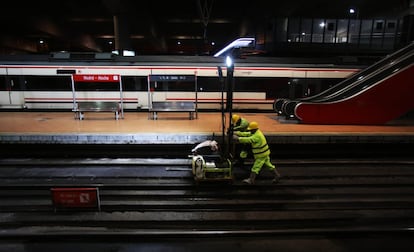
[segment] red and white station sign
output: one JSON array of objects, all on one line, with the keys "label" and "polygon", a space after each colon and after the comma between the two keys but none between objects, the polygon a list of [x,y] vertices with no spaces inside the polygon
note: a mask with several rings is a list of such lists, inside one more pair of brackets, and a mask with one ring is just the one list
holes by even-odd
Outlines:
[{"label": "red and white station sign", "polygon": [[51,188],[53,205],[57,208],[100,208],[99,197],[99,193],[98,188]]},{"label": "red and white station sign", "polygon": [[83,82],[119,82],[120,80],[120,76],[118,75],[97,75],[81,74],[77,74],[72,76],[74,81]]}]

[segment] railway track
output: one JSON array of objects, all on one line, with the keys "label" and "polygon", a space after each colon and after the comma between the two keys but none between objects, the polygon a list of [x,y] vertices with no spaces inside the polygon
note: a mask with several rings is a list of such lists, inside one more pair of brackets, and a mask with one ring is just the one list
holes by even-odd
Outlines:
[{"label": "railway track", "polygon": [[[206,239],[215,239],[223,247],[244,244],[242,250],[252,249],[252,241],[263,242],[269,246],[277,246],[283,241],[293,246],[294,240],[307,238],[311,247],[315,245],[315,251],[325,246],[312,237],[322,237],[330,241],[337,239],[342,242],[347,239],[356,246],[358,237],[380,238],[383,242],[392,238],[408,244],[413,235],[414,215],[414,159],[305,159],[297,160],[293,159],[275,160],[283,177],[277,185],[271,183],[272,176],[264,170],[253,187],[239,182],[249,174],[249,163],[243,168],[234,168],[234,183],[211,182],[195,183],[192,177],[190,159],[150,159],[130,158],[72,159],[13,158],[0,160],[0,240],[11,246],[22,239],[48,244],[57,239],[63,244],[75,239],[88,241],[93,243],[102,238],[115,242],[126,239],[151,239],[158,244],[182,243],[188,250],[207,243]],[[50,189],[59,187],[99,187],[100,210],[64,209],[55,209],[52,203]]]}]

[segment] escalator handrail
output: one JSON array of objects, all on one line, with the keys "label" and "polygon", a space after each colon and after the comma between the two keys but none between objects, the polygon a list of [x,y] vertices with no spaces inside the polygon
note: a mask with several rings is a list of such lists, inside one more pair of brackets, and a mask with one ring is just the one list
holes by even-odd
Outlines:
[{"label": "escalator handrail", "polygon": [[390,67],[399,63],[410,57],[414,54],[414,40],[411,44],[403,48],[388,56],[367,68],[356,73],[334,86],[324,91],[313,96],[291,101],[285,101],[283,105],[281,114],[285,114],[289,118],[295,118],[295,108],[299,103],[304,102],[323,102],[333,100],[336,96],[343,97],[343,94],[350,90],[358,89],[358,86],[361,85],[365,86],[364,82],[370,80],[368,79],[373,78]]},{"label": "escalator handrail", "polygon": [[311,103],[315,104],[326,103],[330,103],[337,102],[348,99],[357,95],[362,92],[364,92],[379,83],[383,80],[391,76],[396,74],[398,72],[407,68],[414,64],[414,53],[395,64],[387,68],[368,79],[364,81],[350,89],[345,90],[336,96],[332,97],[328,99],[316,102],[301,102],[296,105],[296,107],[303,103]]},{"label": "escalator handrail", "polygon": [[388,55],[382,59],[366,68],[353,74],[349,77],[335,85],[313,96],[302,98],[298,101],[312,101],[319,98],[333,94],[338,91],[344,88],[358,80],[361,76],[368,76],[369,74],[377,72],[381,68],[385,66],[389,65],[389,63],[394,61],[400,58],[402,58],[408,54],[413,53],[414,49],[414,41],[407,46],[400,49],[393,53]]},{"label": "escalator handrail", "polygon": [[[315,99],[310,102],[323,102],[335,100],[339,97],[344,97],[344,94],[352,93],[356,90],[358,90],[362,87],[367,85],[367,83],[372,83],[372,80],[376,80],[380,76],[384,76],[384,73],[388,73],[390,69],[395,69],[396,66],[400,66],[405,63],[409,64],[412,63],[412,59],[414,55],[414,51],[413,51],[399,58],[394,61],[392,61],[366,76],[360,79],[340,90],[330,95],[324,96],[319,99]],[[404,67],[405,65],[401,66]]]}]

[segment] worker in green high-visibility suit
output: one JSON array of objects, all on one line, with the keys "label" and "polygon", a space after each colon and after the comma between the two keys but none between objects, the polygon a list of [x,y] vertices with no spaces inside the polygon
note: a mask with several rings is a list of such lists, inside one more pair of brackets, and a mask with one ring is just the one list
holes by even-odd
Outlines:
[{"label": "worker in green high-visibility suit", "polygon": [[266,139],[264,135],[261,131],[257,122],[250,122],[246,132],[236,131],[234,132],[235,138],[238,142],[245,144],[250,144],[252,148],[253,155],[255,160],[253,165],[251,169],[250,177],[242,181],[245,183],[250,184],[254,184],[256,176],[258,175],[263,166],[269,167],[267,168],[274,173],[273,183],[277,183],[280,179],[280,175],[277,170],[275,166],[271,163],[270,158],[270,150]]},{"label": "worker in green high-visibility suit", "polygon": [[[241,132],[246,132],[249,124],[249,121],[246,119],[237,114],[233,114],[231,119],[232,123],[232,132],[240,131]],[[237,164],[243,166],[244,160],[246,157],[247,159],[248,153],[250,148],[248,146],[244,145],[242,146],[237,146],[235,152],[238,153]]]}]

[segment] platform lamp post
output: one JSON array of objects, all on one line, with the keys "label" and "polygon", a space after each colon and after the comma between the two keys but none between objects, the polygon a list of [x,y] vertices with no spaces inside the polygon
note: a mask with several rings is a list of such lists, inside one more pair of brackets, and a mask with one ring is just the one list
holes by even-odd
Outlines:
[{"label": "platform lamp post", "polygon": [[221,95],[221,118],[222,126],[221,124],[222,130],[222,140],[221,142],[224,146],[225,140],[225,127],[226,129],[225,122],[226,122],[225,117],[225,112],[224,99],[225,83],[224,81],[222,68],[221,66],[217,66],[218,73],[220,85]]},{"label": "platform lamp post", "polygon": [[[232,129],[232,121],[231,123],[232,117],[233,102],[234,80],[234,62],[231,56],[227,54],[226,60],[227,74],[226,83],[227,81],[226,96],[226,111],[227,111],[229,115],[228,120],[228,129]],[[232,149],[233,143],[233,134],[232,130],[231,130],[228,135],[227,144],[228,142],[227,151],[228,156],[233,153]]]},{"label": "platform lamp post", "polygon": [[[232,108],[233,102],[234,78],[233,73],[234,75],[234,62],[232,57],[233,49],[237,48],[250,47],[254,47],[255,43],[255,38],[247,37],[245,38],[240,38],[235,40],[219,51],[215,55],[214,53],[214,57],[218,57],[226,55],[226,65],[227,69],[226,78],[226,94],[227,92],[226,101],[226,111],[229,115],[229,120],[228,124],[230,130],[231,128]],[[229,131],[227,142],[226,155],[229,156],[232,152],[233,132]],[[225,140],[224,133],[224,120],[225,116],[224,113],[224,109],[222,108],[223,132],[223,145]],[[218,68],[219,78],[222,74],[220,66]]]}]

